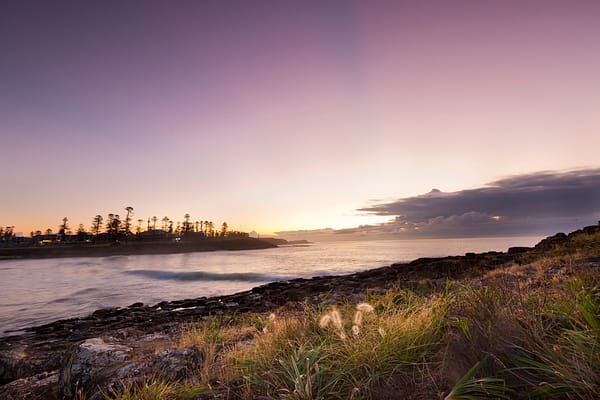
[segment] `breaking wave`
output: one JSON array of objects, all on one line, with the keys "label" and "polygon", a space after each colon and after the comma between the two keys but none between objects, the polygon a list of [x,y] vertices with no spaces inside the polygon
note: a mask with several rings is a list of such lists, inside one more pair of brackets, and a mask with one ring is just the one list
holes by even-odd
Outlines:
[{"label": "breaking wave", "polygon": [[275,276],[257,273],[218,273],[197,271],[187,272],[179,272],[155,270],[129,270],[122,273],[141,276],[148,278],[162,280],[191,281],[236,281],[259,282],[268,282],[294,279],[295,277]]}]

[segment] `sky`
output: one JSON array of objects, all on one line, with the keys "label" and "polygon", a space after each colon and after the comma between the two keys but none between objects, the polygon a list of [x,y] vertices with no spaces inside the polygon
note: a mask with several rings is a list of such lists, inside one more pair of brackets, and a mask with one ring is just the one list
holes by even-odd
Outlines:
[{"label": "sky", "polygon": [[[135,219],[167,216],[177,222],[188,212],[193,220],[226,221],[231,228],[268,234],[327,230],[339,234],[373,230],[398,237],[402,227],[439,236],[529,233],[533,228],[545,234],[567,226],[582,226],[600,220],[598,193],[600,122],[600,2],[594,1],[293,1],[3,1],[0,13],[0,226],[15,226],[16,231],[56,229],[65,216],[75,228],[80,222],[88,228],[95,214],[125,213],[124,207],[133,206]],[[576,201],[553,201],[555,184],[567,181],[591,196]],[[535,179],[544,181],[528,191],[533,197],[515,194],[515,187]],[[496,194],[507,192],[515,211],[499,205]],[[536,214],[532,201],[546,205],[547,214]],[[452,204],[438,208],[440,199],[453,198]],[[416,213],[419,202],[430,211]],[[470,227],[457,223],[472,220]]]}]

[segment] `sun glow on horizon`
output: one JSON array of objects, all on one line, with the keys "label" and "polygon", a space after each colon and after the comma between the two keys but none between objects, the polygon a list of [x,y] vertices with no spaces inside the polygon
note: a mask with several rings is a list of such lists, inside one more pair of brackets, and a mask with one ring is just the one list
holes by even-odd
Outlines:
[{"label": "sun glow on horizon", "polygon": [[388,216],[383,216],[364,214],[343,214],[339,215],[334,215],[317,218],[307,218],[301,221],[296,221],[292,223],[283,223],[274,227],[264,227],[267,229],[259,230],[271,234],[276,234],[277,232],[296,231],[305,231],[324,229],[333,229],[335,230],[355,228],[359,226],[374,225],[385,223],[392,219]]}]

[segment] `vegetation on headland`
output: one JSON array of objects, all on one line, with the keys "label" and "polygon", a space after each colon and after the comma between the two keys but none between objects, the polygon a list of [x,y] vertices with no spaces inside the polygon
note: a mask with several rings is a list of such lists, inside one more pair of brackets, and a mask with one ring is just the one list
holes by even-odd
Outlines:
[{"label": "vegetation on headland", "polygon": [[182,222],[175,222],[166,216],[160,220],[155,216],[137,220],[137,225],[133,219],[133,207],[125,207],[126,214],[123,219],[117,214],[109,213],[105,219],[102,215],[97,215],[93,218],[89,231],[80,223],[75,233],[71,228],[68,218],[64,217],[56,232],[49,228],[43,232],[39,230],[31,232],[29,237],[16,236],[14,226],[0,226],[0,258],[27,258],[50,257],[96,256],[123,254],[155,254],[198,251],[251,249],[273,247],[273,244],[250,238],[248,233],[231,229],[227,223],[223,221],[218,230],[211,220],[192,221],[190,214],[185,214]]},{"label": "vegetation on headland", "polygon": [[218,228],[212,221],[204,220],[192,220],[190,214],[185,214],[182,221],[175,222],[166,216],[159,220],[156,216],[148,217],[147,221],[143,219],[133,220],[134,208],[130,206],[124,208],[126,213],[123,219],[119,214],[109,213],[106,218],[99,214],[93,218],[89,231],[80,223],[74,233],[68,218],[64,217],[56,232],[51,228],[31,232],[29,237],[17,236],[15,226],[0,226],[0,244],[5,247],[14,246],[85,243],[125,242],[129,240],[170,240],[179,238],[185,235],[208,238],[217,237],[248,237],[247,233],[231,229],[225,221]]},{"label": "vegetation on headland", "polygon": [[105,399],[197,399],[220,398],[243,399],[386,399],[391,398],[414,399],[594,399],[600,396],[600,227],[592,227],[567,236],[558,235],[543,242],[538,251],[524,254],[523,262],[476,271],[459,280],[447,280],[441,286],[425,278],[412,288],[398,287],[385,293],[365,293],[364,302],[302,307],[301,311],[283,308],[269,314],[219,315],[180,330],[179,347],[196,348],[202,354],[193,374],[182,380],[174,381],[156,376],[126,381],[104,393]]}]

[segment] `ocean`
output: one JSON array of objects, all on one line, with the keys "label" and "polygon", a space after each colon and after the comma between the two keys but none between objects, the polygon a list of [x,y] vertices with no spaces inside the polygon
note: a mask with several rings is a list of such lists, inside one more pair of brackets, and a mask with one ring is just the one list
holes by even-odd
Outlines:
[{"label": "ocean", "polygon": [[274,281],[328,275],[345,274],[412,260],[422,257],[438,257],[450,255],[463,255],[467,252],[504,251],[513,246],[533,246],[542,236],[481,238],[322,242],[304,246],[293,246],[262,250],[205,252],[180,254],[66,258],[0,261],[0,335],[65,318],[84,316],[100,308],[113,307],[124,307],[137,302],[151,304],[166,301],[231,294]]}]

